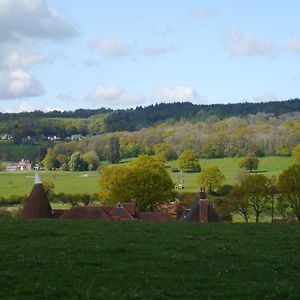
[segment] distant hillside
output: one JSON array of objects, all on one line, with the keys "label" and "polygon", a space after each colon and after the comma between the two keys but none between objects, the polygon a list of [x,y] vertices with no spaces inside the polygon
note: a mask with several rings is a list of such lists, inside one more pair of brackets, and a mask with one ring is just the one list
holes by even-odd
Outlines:
[{"label": "distant hillside", "polygon": [[12,136],[14,141],[18,143],[28,136],[40,138],[55,135],[63,139],[70,135],[80,133],[84,135],[96,135],[107,132],[126,131],[135,131],[145,127],[149,127],[165,121],[176,122],[182,120],[194,122],[199,121],[203,121],[210,117],[216,117],[219,119],[223,119],[227,117],[236,116],[242,117],[248,115],[263,112],[277,116],[283,114],[293,112],[300,112],[300,99],[292,99],[285,101],[277,101],[262,103],[213,104],[207,105],[198,105],[187,102],[183,103],[163,103],[152,105],[145,107],[136,107],[135,109],[117,110],[102,108],[93,110],[89,109],[80,109],[73,111],[54,111],[45,113],[40,111],[17,113],[0,113],[0,135],[7,134]]},{"label": "distant hillside", "polygon": [[135,109],[116,111],[107,116],[104,121],[105,131],[107,132],[111,132],[123,130],[132,131],[147,127],[159,122],[170,120],[178,121],[184,119],[194,121],[202,121],[211,116],[215,116],[221,119],[233,116],[244,116],[261,112],[272,114],[276,116],[286,113],[293,112],[300,112],[300,99],[291,99],[293,100],[281,101],[277,101],[262,103],[251,103],[221,104],[199,105],[186,102],[187,103],[162,103],[145,107],[138,107]]}]

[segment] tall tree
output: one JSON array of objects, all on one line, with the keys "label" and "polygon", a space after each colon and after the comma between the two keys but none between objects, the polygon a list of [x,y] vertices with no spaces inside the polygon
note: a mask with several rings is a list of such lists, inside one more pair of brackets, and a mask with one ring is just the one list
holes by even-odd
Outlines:
[{"label": "tall tree", "polygon": [[100,195],[104,192],[103,198],[108,200],[110,203],[117,202],[130,201],[132,198],[136,200],[137,209],[141,211],[153,211],[157,204],[169,202],[175,199],[175,194],[174,185],[169,175],[161,162],[150,156],[146,155],[141,155],[136,160],[132,161],[126,166],[109,166],[101,171],[100,180],[100,186],[101,190]]},{"label": "tall tree", "polygon": [[236,213],[243,217],[246,223],[247,222],[248,223],[251,207],[249,202],[249,198],[245,196],[245,192],[242,187],[238,186],[235,186],[229,193],[225,199],[224,204],[225,205],[227,210],[231,212]]},{"label": "tall tree", "polygon": [[256,223],[258,223],[261,213],[265,211],[270,200],[269,193],[269,182],[267,177],[263,175],[259,174],[255,174],[257,175],[250,175],[246,177],[242,184],[242,188],[245,192],[245,196],[248,200],[255,213],[256,221]]},{"label": "tall tree", "polygon": [[114,164],[119,162],[120,160],[120,145],[119,138],[115,136],[114,136],[109,140],[109,144],[107,158],[110,163]]},{"label": "tall tree", "polygon": [[286,170],[279,176],[278,185],[279,193],[280,193],[282,197],[282,201],[286,201],[292,209],[299,222],[300,222],[300,165],[297,164],[290,167]]},{"label": "tall tree", "polygon": [[180,170],[184,172],[197,172],[201,171],[201,168],[196,154],[195,151],[191,150],[187,150],[183,152],[182,152],[179,157],[178,156],[177,163],[178,165]]},{"label": "tall tree", "polygon": [[159,143],[161,144],[156,144],[154,147],[155,154],[156,158],[163,162],[165,162],[170,159],[172,158],[173,151],[170,145],[169,145],[165,143]]},{"label": "tall tree", "polygon": [[126,179],[125,175],[126,176],[128,172],[128,167],[125,165],[110,165],[100,170],[100,177],[99,182],[100,188],[99,197],[102,204],[114,204],[122,201],[126,201],[131,200],[125,198],[122,193],[124,188],[123,186]]},{"label": "tall tree", "polygon": [[80,152],[74,152],[71,157],[69,163],[69,167],[71,171],[83,171],[87,169],[87,164],[81,155]]},{"label": "tall tree", "polygon": [[245,168],[251,172],[253,172],[253,170],[257,170],[258,169],[259,159],[256,157],[247,157],[238,163],[240,168]]},{"label": "tall tree", "polygon": [[51,170],[59,167],[59,163],[55,158],[53,154],[53,150],[52,148],[48,148],[47,153],[42,163],[47,170]]},{"label": "tall tree", "polygon": [[222,184],[225,179],[225,177],[218,167],[214,166],[212,167],[208,167],[202,170],[198,177],[200,185],[201,186],[206,188],[208,192],[212,192],[221,187]]},{"label": "tall tree", "polygon": [[293,150],[293,155],[294,159],[297,164],[300,164],[300,142]]}]

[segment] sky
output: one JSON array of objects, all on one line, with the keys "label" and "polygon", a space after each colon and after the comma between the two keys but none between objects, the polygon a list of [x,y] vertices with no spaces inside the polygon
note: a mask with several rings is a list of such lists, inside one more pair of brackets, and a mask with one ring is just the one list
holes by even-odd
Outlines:
[{"label": "sky", "polygon": [[143,106],[163,102],[188,101],[199,104],[250,102],[260,102],[296,98],[300,96],[300,0],[246,0],[242,1],[230,0],[223,1],[219,0],[196,1],[192,0],[108,0],[0,0],[0,112],[32,111],[37,109],[45,111],[108,107],[113,109]]}]

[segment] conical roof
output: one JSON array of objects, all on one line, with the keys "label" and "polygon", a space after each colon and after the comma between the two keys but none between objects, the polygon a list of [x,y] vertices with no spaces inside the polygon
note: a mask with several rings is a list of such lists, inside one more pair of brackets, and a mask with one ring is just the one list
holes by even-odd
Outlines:
[{"label": "conical roof", "polygon": [[51,218],[52,216],[52,210],[46,194],[40,179],[37,173],[36,172],[35,179],[35,183],[31,192],[30,196],[26,199],[22,213],[22,218],[25,219],[46,218]]}]

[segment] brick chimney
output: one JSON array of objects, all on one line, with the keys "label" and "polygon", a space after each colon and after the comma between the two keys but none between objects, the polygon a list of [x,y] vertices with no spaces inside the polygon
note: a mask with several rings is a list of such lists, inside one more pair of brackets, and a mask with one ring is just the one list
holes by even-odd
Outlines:
[{"label": "brick chimney", "polygon": [[208,221],[208,202],[207,195],[205,191],[205,188],[201,188],[200,191],[199,208],[199,222],[202,223],[207,223]]},{"label": "brick chimney", "polygon": [[206,199],[200,199],[199,202],[199,221],[200,223],[204,223],[208,222],[208,200]]}]

